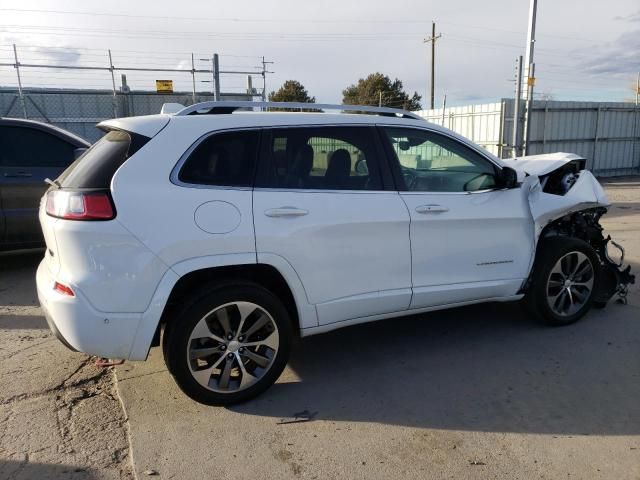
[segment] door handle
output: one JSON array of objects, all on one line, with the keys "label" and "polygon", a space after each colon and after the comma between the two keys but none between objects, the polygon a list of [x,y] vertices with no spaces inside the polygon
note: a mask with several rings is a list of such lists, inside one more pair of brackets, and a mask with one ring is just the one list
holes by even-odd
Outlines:
[{"label": "door handle", "polygon": [[269,217],[297,217],[307,215],[309,212],[306,210],[293,207],[279,207],[281,208],[276,208],[265,210],[264,214]]},{"label": "door handle", "polygon": [[32,173],[28,172],[18,172],[16,173],[4,173],[4,177],[28,177],[32,177]]},{"label": "door handle", "polygon": [[434,204],[431,204],[427,205],[422,205],[415,208],[416,212],[421,214],[436,213],[440,213],[449,211],[449,208],[448,208],[444,206]]}]

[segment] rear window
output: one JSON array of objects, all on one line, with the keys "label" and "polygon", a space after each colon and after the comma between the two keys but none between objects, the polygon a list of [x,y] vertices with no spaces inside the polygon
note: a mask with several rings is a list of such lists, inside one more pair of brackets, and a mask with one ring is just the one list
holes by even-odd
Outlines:
[{"label": "rear window", "polygon": [[202,141],[192,152],[184,164],[178,176],[179,181],[189,184],[247,187],[252,186],[256,161],[259,132],[255,130],[235,131],[215,134]]},{"label": "rear window", "polygon": [[141,135],[122,131],[112,130],[103,137],[67,168],[58,179],[62,188],[97,189],[109,189],[112,178],[118,168],[132,155],[151,139]]}]

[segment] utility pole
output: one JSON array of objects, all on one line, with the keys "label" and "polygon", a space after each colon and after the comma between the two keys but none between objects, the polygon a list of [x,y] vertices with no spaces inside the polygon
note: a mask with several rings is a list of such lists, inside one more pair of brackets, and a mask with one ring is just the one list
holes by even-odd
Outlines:
[{"label": "utility pole", "polygon": [[530,150],[529,139],[533,99],[535,80],[535,66],[534,57],[535,35],[537,8],[537,0],[530,0],[529,21],[527,39],[527,47],[525,57],[525,77],[527,82],[526,87],[526,112],[524,134],[524,154],[527,155]]},{"label": "utility pole", "polygon": [[518,156],[519,152],[520,109],[522,91],[523,57],[519,56],[517,60],[516,75],[516,87],[513,114],[512,149],[512,157],[515,158]]},{"label": "utility pole", "polygon": [[262,102],[266,101],[266,74],[269,73],[274,73],[267,70],[267,65],[275,63],[273,62],[265,61],[265,57],[263,55],[262,60],[262,77],[263,81],[262,98]]},{"label": "utility pole", "polygon": [[431,43],[431,74],[430,97],[430,109],[434,110],[435,74],[435,45],[437,39],[441,38],[441,33],[436,36],[435,31],[435,22],[432,22],[432,32],[431,37],[424,39],[422,43]]},{"label": "utility pole", "polygon": [[[380,89],[379,94],[379,105],[377,106],[382,107],[382,92]],[[636,102],[637,105],[637,100]],[[637,97],[635,98],[637,99]]]}]

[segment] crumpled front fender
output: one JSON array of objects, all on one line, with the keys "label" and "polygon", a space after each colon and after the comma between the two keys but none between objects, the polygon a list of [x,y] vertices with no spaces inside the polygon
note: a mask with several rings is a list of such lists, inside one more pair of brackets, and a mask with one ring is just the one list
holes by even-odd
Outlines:
[{"label": "crumpled front fender", "polygon": [[542,231],[547,224],[570,213],[596,207],[607,207],[611,205],[603,188],[590,171],[584,170],[579,173],[578,178],[573,186],[563,196],[544,192],[537,176],[530,176],[526,177],[522,187],[527,199],[535,226],[535,238],[538,239]]}]

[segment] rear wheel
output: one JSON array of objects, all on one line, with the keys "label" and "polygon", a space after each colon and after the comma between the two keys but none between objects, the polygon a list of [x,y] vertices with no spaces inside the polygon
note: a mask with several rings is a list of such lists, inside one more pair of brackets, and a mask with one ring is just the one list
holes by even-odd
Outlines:
[{"label": "rear wheel", "polygon": [[597,255],[591,246],[582,240],[564,237],[555,237],[544,240],[540,247],[540,252],[536,260],[530,288],[525,297],[525,305],[534,318],[543,323],[556,326],[571,324],[578,320],[587,313],[593,302],[599,275],[600,263]]},{"label": "rear wheel", "polygon": [[196,295],[182,312],[172,320],[165,333],[163,347],[168,368],[179,386],[187,395],[199,402],[212,405],[227,405],[237,403],[253,398],[274,383],[286,365],[292,338],[292,328],[286,309],[277,297],[267,290],[255,284],[217,286],[203,295]]}]

